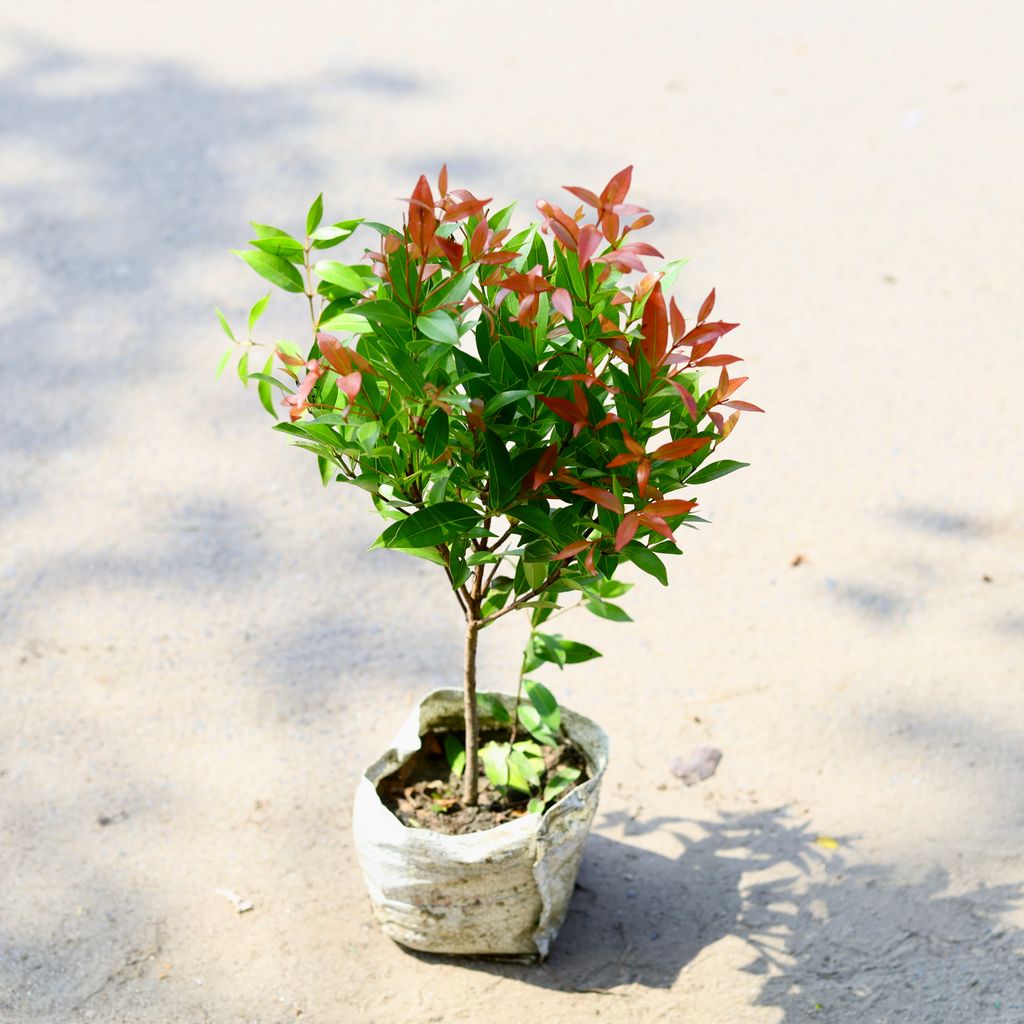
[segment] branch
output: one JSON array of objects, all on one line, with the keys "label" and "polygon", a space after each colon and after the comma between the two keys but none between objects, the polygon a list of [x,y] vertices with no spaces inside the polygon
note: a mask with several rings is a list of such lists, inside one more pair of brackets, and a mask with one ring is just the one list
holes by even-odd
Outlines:
[{"label": "branch", "polygon": [[562,571],[560,566],[540,585],[505,608],[493,613],[482,620],[482,627],[487,626],[501,617],[521,607],[550,588],[558,579]]},{"label": "branch", "polygon": [[443,566],[457,600],[464,614],[468,617],[469,613],[469,606],[471,602],[469,594],[466,590],[464,585],[458,588],[454,587],[454,579],[450,567],[450,550],[446,544],[441,544],[437,546],[437,550],[441,555],[444,563]]}]

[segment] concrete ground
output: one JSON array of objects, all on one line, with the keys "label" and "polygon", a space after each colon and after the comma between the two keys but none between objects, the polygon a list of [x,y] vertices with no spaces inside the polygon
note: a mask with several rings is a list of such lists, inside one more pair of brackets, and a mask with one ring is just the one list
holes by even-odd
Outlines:
[{"label": "concrete ground", "polygon": [[[1024,488],[1021,315],[1024,135],[1020,5],[1007,3],[560,4],[36,3],[0,13],[0,320],[5,401],[0,415],[0,1021],[7,1022],[579,1022],[1024,1022]],[[247,240],[247,219],[295,225],[321,188],[331,216],[399,216],[398,197],[441,162],[477,193],[532,201],[636,163],[634,196],[660,218],[647,236],[669,254],[692,256],[677,290],[690,308],[714,285],[752,379],[745,391],[769,413],[745,418],[728,447],[753,466],[702,491],[711,526],[692,536],[667,592],[645,577],[625,601],[636,623],[612,627],[580,613],[569,635],[604,649],[604,659],[545,679],[564,701],[607,724],[614,759],[570,914],[550,961],[538,968],[409,955],[373,926],[353,860],[347,822],[355,780],[421,692],[459,679],[461,623],[436,567],[366,548],[379,528],[361,494],[322,488],[309,456],[291,450],[235,379],[212,380],[221,345],[213,305],[239,320],[261,285],[228,251]],[[485,636],[481,680],[509,688],[523,625],[506,621]],[[671,758],[709,744],[725,752],[717,775],[689,790],[668,772]],[[276,295],[266,320],[280,338],[303,331],[302,311]],[[253,901],[241,915],[218,888]]]}]

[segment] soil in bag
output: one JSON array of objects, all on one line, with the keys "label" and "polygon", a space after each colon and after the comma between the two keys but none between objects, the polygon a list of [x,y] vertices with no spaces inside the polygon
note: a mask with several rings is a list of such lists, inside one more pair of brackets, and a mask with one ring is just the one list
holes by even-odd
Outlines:
[{"label": "soil in bag", "polygon": [[[421,748],[399,768],[378,783],[377,792],[385,806],[406,826],[427,829],[447,834],[463,834],[490,829],[527,813],[530,795],[510,788],[500,789],[492,784],[481,767],[479,778],[479,801],[476,807],[466,807],[461,803],[462,778],[451,771],[444,750],[444,733],[431,731],[422,736]],[[559,768],[577,768],[581,773],[573,784],[558,794],[557,800],[589,778],[585,757],[570,741],[555,747],[540,747],[544,761],[540,790]],[[490,741],[508,742],[508,732],[491,731],[481,734],[481,747]],[[465,734],[453,733],[462,742]]]}]

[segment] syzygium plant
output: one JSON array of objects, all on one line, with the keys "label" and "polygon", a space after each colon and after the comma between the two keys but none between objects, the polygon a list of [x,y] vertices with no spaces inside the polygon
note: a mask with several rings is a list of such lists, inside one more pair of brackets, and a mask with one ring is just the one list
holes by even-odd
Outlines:
[{"label": "syzygium plant", "polygon": [[[309,209],[304,234],[253,223],[256,238],[238,255],[273,285],[301,297],[311,319],[307,343],[276,342],[258,373],[249,364],[253,331],[268,298],[252,306],[246,340],[236,340],[222,314],[223,328],[242,351],[237,371],[243,380],[256,380],[261,403],[275,416],[274,389],[283,392],[281,430],[316,455],[322,478],[364,488],[388,524],[375,543],[433,561],[444,573],[465,621],[465,757],[462,803],[477,803],[479,738],[476,662],[479,632],[515,610],[526,610],[532,625],[519,679],[530,697],[518,716],[536,740],[557,741],[557,706],[544,688],[523,677],[543,661],[562,666],[598,656],[598,652],[542,628],[567,599],[610,621],[629,621],[616,599],[627,587],[613,577],[628,562],[667,585],[664,557],[681,554],[674,532],[697,521],[690,489],[746,465],[716,456],[743,411],[762,411],[733,397],[746,378],[728,375],[736,356],[716,352],[716,344],[738,325],[713,319],[715,292],[688,314],[668,294],[684,261],[648,272],[645,262],[662,254],[635,235],[654,220],[646,210],[626,202],[632,168],[617,172],[599,194],[578,186],[567,189],[583,203],[573,214],[540,200],[541,219],[513,235],[511,205],[492,213],[489,200],[449,186],[443,167],[434,193],[426,177],[419,177],[399,227],[357,220],[322,225],[322,196]],[[351,265],[326,256],[358,229],[376,236],[361,260]],[[713,369],[712,384],[701,385],[700,370]]]}]

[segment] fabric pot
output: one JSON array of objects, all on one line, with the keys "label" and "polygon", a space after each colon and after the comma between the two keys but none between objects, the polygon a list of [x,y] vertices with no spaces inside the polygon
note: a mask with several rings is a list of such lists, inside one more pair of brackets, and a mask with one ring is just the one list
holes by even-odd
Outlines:
[{"label": "fabric pot", "polygon": [[[355,846],[375,915],[387,936],[407,947],[426,952],[544,958],[565,918],[592,818],[596,810],[608,752],[606,735],[594,722],[566,708],[561,709],[564,731],[585,756],[590,778],[566,794],[541,815],[529,813],[485,831],[455,836],[404,826],[378,797],[377,784],[416,752],[426,731],[463,730],[463,704],[461,690],[442,689],[427,694],[405,722],[389,750],[365,771],[357,789],[353,817]],[[499,723],[481,711],[481,729],[497,728]],[[493,693],[513,713],[514,697]]]}]

